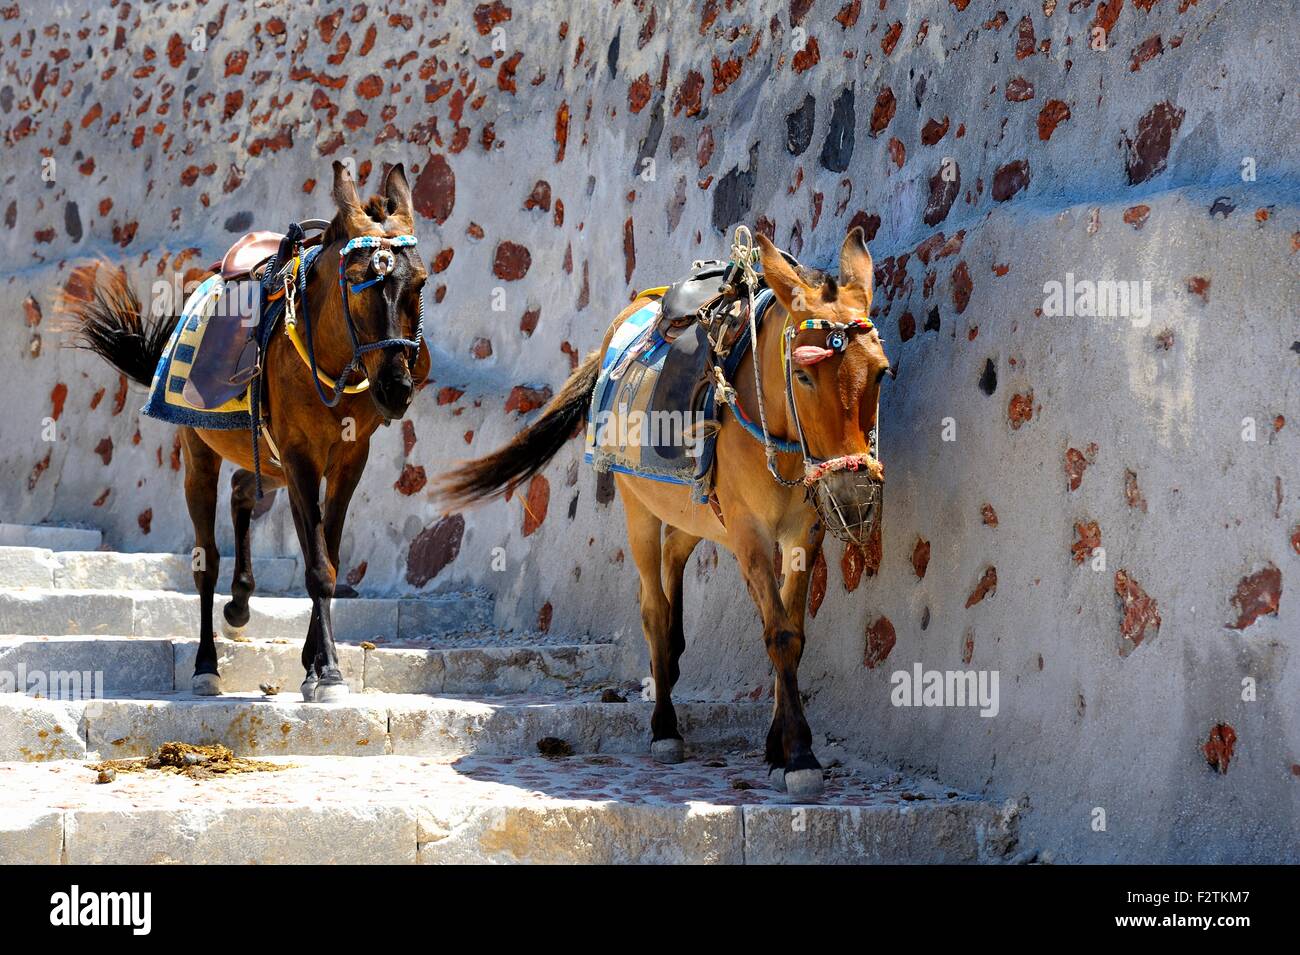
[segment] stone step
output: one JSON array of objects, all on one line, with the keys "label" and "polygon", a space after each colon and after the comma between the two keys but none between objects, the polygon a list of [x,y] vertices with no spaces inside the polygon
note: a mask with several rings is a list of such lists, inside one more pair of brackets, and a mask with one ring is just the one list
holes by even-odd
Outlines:
[{"label": "stone step", "polygon": [[[608,682],[616,664],[615,646],[607,644],[526,643],[527,637],[501,634],[498,643],[476,646],[395,648],[339,643],[340,664],[352,690],[407,694],[442,694],[561,693],[579,686],[592,687]],[[76,678],[95,687],[96,696],[116,696],[185,690],[191,685],[198,639],[141,638],[125,636],[79,637],[0,636],[0,692],[28,692],[58,699],[78,695],[62,685]],[[216,640],[223,688],[227,692],[257,692],[262,684],[278,683],[286,690],[297,688],[303,677],[301,636],[285,642]]]},{"label": "stone step", "polygon": [[92,551],[102,546],[102,533],[96,529],[50,525],[32,525],[0,523],[0,546],[32,547],[59,550]]},{"label": "stone step", "polygon": [[621,756],[428,759],[395,756],[379,761],[305,755],[273,760],[291,768],[195,780],[158,771],[118,772],[113,782],[99,784],[84,762],[0,763],[0,863],[115,864],[180,863],[239,864],[388,863],[713,863],[717,864],[966,863],[1005,861],[1017,840],[1017,810],[916,780],[844,770],[830,771],[825,794],[817,805],[788,805],[756,756],[719,753],[708,761],[665,767],[640,756]]},{"label": "stone step", "polygon": [[[11,589],[26,588],[120,591],[125,590],[152,590],[195,593],[190,555],[157,553],[122,553],[107,551],[72,551],[30,547],[0,546],[0,586]],[[257,592],[263,594],[305,593],[303,578],[297,558],[254,558],[253,568]],[[222,556],[218,588],[228,593],[234,564],[233,557]]]},{"label": "stone step", "polygon": [[[33,587],[0,590],[0,633],[43,636],[119,634],[141,637],[174,637],[198,633],[199,596],[147,590],[123,591]],[[486,629],[492,622],[492,601],[489,595],[472,591],[407,598],[369,598],[335,599],[332,606],[336,640],[411,639],[438,633]],[[311,614],[311,601],[305,597],[253,596],[249,604],[252,614],[246,635],[261,639],[284,639],[300,642],[305,638]],[[221,608],[230,596],[217,594],[214,627],[221,628]]]},{"label": "stone step", "polygon": [[[196,697],[186,692],[74,700],[38,699],[19,693],[0,693],[0,760],[44,761],[96,753],[105,758],[147,755],[165,742],[220,743],[243,756],[300,755],[380,756],[535,755],[542,738],[558,738],[579,754],[641,754],[649,750],[651,703],[637,699],[624,703],[601,703],[595,691],[564,697],[546,696],[456,697],[361,693],[335,704],[305,704],[295,692],[267,698],[257,694],[229,694],[218,697]],[[751,702],[674,701],[688,753],[721,748],[761,746],[770,718],[770,704]]]}]

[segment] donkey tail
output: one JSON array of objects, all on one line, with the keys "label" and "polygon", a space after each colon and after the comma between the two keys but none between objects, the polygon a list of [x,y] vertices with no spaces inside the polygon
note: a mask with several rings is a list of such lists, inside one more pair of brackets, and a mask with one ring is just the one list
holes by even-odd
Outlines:
[{"label": "donkey tail", "polygon": [[558,394],[546,405],[540,417],[499,449],[480,458],[466,462],[440,479],[434,488],[436,496],[454,507],[467,507],[501,495],[540,471],[575,433],[585,417],[599,375],[600,351],[592,351],[565,383]]},{"label": "donkey tail", "polygon": [[94,352],[127,377],[146,386],[151,384],[156,367],[171,335],[175,317],[168,315],[150,317],[143,314],[140,301],[127,279],[125,271],[110,267],[96,268],[90,286],[83,292],[62,294],[59,309],[68,316],[72,337],[66,344]]}]

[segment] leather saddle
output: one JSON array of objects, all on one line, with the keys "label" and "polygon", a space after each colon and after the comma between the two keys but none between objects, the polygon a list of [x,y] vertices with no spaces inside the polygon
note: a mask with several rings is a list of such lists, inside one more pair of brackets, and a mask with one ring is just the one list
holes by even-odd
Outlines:
[{"label": "leather saddle", "polygon": [[670,286],[662,297],[659,318],[656,329],[665,340],[672,341],[689,325],[695,321],[701,308],[717,298],[723,287],[727,263],[715,260],[696,262],[690,276]]},{"label": "leather saddle", "polygon": [[259,371],[258,352],[258,334],[261,300],[261,286],[257,281],[247,280],[241,281],[228,281],[224,286],[211,314],[207,317],[201,345],[182,391],[184,401],[199,409],[212,410],[241,395]]},{"label": "leather saddle", "polygon": [[[724,287],[728,263],[714,260],[695,263],[690,276],[669,287],[662,297],[656,333],[670,344],[651,398],[651,408],[692,412],[699,410],[708,391],[712,362],[711,349],[706,326],[697,320],[701,309],[718,298]],[[666,459],[673,459],[684,455],[684,449],[679,445],[656,448],[657,453]]]},{"label": "leather saddle", "polygon": [[[259,271],[274,255],[285,261],[293,250],[285,234],[269,231],[253,231],[238,238],[211,270],[220,274],[225,283],[214,310],[206,319],[207,324],[199,351],[182,392],[185,401],[200,409],[214,409],[241,395],[260,371],[258,348],[263,288]],[[306,219],[299,224],[304,229],[322,230],[329,225],[326,220]]]},{"label": "leather saddle", "polygon": [[206,324],[201,345],[182,392],[185,401],[195,407],[206,410],[214,409],[241,395],[258,372],[258,328],[260,319],[261,285],[254,277],[255,271],[279,251],[285,238],[284,234],[267,231],[254,231],[241,236],[211,268],[225,283],[211,314],[204,319]]},{"label": "leather saddle", "polygon": [[219,272],[226,281],[248,276],[261,264],[277,253],[285,236],[279,233],[267,231],[255,231],[243,235],[229,248],[220,261],[212,266],[211,271]]}]

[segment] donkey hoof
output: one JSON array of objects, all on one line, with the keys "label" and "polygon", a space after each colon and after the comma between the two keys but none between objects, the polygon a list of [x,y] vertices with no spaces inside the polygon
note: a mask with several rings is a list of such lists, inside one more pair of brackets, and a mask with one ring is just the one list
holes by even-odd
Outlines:
[{"label": "donkey hoof", "polygon": [[221,696],[221,685],[219,676],[215,674],[195,674],[192,679],[192,693],[199,696]]},{"label": "donkey hoof", "polygon": [[333,703],[345,701],[349,694],[349,687],[345,682],[335,683],[326,683],[318,682],[315,687],[313,697],[313,702],[320,703]]},{"label": "donkey hoof", "polygon": [[223,616],[221,623],[221,634],[223,638],[233,641],[243,641],[245,638],[246,625],[237,627],[230,624]]},{"label": "donkey hoof", "polygon": [[793,800],[805,800],[818,797],[823,793],[824,787],[823,772],[821,768],[811,768],[784,772],[784,778],[785,790],[788,797]]},{"label": "donkey hoof", "polygon": [[313,675],[305,678],[301,685],[301,693],[304,702],[315,702],[315,693],[318,683],[317,678]]},{"label": "donkey hoof", "polygon": [[680,739],[661,739],[652,741],[651,748],[652,758],[657,762],[665,764],[676,764],[684,761],[684,741]]}]

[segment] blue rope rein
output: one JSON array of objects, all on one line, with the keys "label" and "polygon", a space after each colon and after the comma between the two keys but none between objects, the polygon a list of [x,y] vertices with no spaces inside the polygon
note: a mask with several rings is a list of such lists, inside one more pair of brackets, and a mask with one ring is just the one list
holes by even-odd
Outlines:
[{"label": "blue rope rein", "polygon": [[423,329],[424,313],[423,294],[418,299],[417,325],[413,339],[396,337],[363,344],[359,340],[351,314],[348,296],[350,290],[354,295],[383,281],[387,273],[376,268],[381,252],[377,250],[371,261],[377,273],[376,277],[367,281],[349,286],[346,277],[346,261],[348,253],[361,248],[385,250],[389,247],[403,247],[417,245],[416,236],[402,235],[389,238],[373,236],[364,236],[351,239],[340,251],[339,272],[339,285],[346,327],[352,350],[352,358],[336,378],[332,396],[327,396],[318,375],[310,313],[306,301],[306,283],[307,263],[300,269],[299,278],[301,307],[308,355],[314,385],[321,401],[329,408],[334,408],[342,401],[347,380],[360,364],[363,355],[373,351],[394,347],[412,348],[414,352],[412,363],[418,358]]}]

